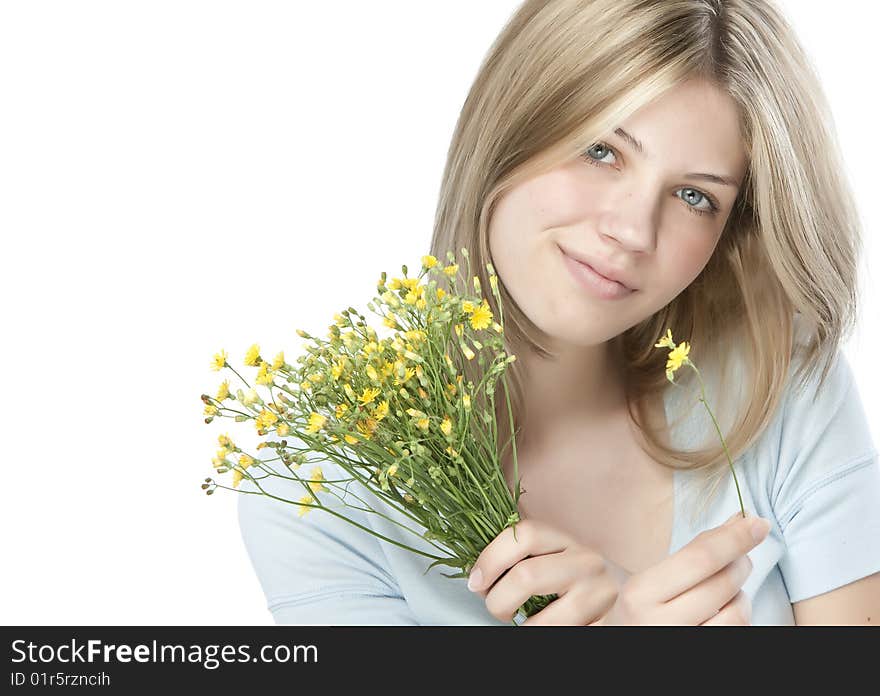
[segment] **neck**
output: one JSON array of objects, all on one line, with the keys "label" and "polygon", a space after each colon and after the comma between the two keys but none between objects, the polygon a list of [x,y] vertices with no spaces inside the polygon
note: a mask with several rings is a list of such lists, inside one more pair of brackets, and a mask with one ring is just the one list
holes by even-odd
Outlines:
[{"label": "neck", "polygon": [[618,416],[626,407],[623,377],[620,363],[610,351],[610,343],[562,351],[547,360],[527,350],[517,354],[523,356],[523,391],[527,416],[523,429],[523,440],[536,444],[557,433],[575,428],[579,430],[591,424],[599,426]]}]

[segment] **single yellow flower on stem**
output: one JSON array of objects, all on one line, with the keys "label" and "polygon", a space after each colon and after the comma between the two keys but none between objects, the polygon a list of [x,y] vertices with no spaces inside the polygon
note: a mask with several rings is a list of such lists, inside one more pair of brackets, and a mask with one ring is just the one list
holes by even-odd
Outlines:
[{"label": "single yellow flower on stem", "polygon": [[319,431],[324,425],[327,419],[327,417],[317,413],[312,412],[309,417],[308,424],[306,428],[306,432],[315,433]]},{"label": "single yellow flower on stem", "polygon": [[225,350],[221,350],[219,353],[215,354],[212,360],[211,365],[211,370],[218,371],[227,365],[226,360],[228,356]]},{"label": "single yellow flower on stem", "polygon": [[488,304],[485,300],[479,307],[475,308],[470,319],[470,323],[473,329],[480,330],[487,328],[491,323],[493,316]]},{"label": "single yellow flower on stem", "polygon": [[298,515],[301,517],[307,513],[312,507],[316,501],[312,495],[306,494],[299,499],[299,508]]},{"label": "single yellow flower on stem", "polygon": [[653,346],[659,348],[670,348],[670,352],[667,358],[666,373],[667,379],[674,384],[673,374],[684,364],[690,366],[696,373],[701,385],[701,395],[700,399],[713,421],[729,463],[736,487],[743,517],[746,516],[739,485],[730,455],[719,425],[706,400],[705,387],[699,371],[689,358],[690,345],[687,341],[676,345],[672,337],[671,329],[667,329],[667,333]]},{"label": "single yellow flower on stem", "polygon": [[244,364],[250,366],[258,366],[260,361],[259,348],[258,344],[253,344],[246,353],[244,360]]}]

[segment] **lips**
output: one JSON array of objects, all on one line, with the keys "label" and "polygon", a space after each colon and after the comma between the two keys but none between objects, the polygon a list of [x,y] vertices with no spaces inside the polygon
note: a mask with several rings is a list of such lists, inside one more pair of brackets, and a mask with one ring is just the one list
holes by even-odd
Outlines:
[{"label": "lips", "polygon": [[637,290],[626,277],[624,273],[615,270],[606,265],[604,262],[592,260],[581,254],[570,251],[560,246],[560,250],[566,255],[582,264],[590,266],[595,272],[610,280],[615,281],[619,283],[628,289],[633,290]]}]

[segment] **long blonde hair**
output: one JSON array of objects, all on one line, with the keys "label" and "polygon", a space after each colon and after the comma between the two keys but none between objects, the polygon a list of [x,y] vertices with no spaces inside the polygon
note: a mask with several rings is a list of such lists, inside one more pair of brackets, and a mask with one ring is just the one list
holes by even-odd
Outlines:
[{"label": "long blonde hair", "polygon": [[[653,347],[669,327],[676,341],[687,340],[696,348],[691,356],[702,371],[710,365],[719,374],[719,394],[724,394],[736,352],[747,365],[739,383],[746,397],[732,411],[723,435],[734,460],[749,448],[772,421],[795,364],[802,387],[822,367],[820,390],[840,345],[855,325],[861,233],[853,197],[845,177],[831,114],[813,66],[778,8],[767,0],[526,0],[507,22],[482,63],[463,106],[447,153],[430,250],[441,261],[448,251],[468,250],[474,275],[489,289],[486,265],[490,260],[487,229],[496,202],[507,189],[573,159],[630,115],[684,80],[701,77],[729,94],[737,104],[749,168],[718,244],[704,271],[666,307],[613,339],[613,348],[624,366],[629,418],[644,433],[646,454],[667,467],[704,470],[703,506],[707,505],[731,471],[717,434],[708,432],[704,446],[693,451],[674,448],[646,424],[646,405],[672,387],[665,377],[666,351]],[[552,356],[539,339],[540,331],[518,307],[499,278],[507,336],[543,357]],[[516,434],[526,419],[521,362],[514,362],[507,371],[512,411],[499,420],[500,443],[505,442],[504,420],[512,416]],[[685,388],[696,386],[692,370],[678,370],[676,380]],[[804,341],[796,340],[795,324],[804,325]],[[485,295],[495,316],[499,311],[490,291]]]}]

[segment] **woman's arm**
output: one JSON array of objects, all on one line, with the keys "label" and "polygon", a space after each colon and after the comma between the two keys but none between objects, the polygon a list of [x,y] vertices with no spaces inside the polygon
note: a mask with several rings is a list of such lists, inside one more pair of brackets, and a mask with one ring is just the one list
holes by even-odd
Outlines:
[{"label": "woman's arm", "polygon": [[[418,625],[389,567],[384,552],[375,537],[328,512],[316,508],[299,517],[297,506],[260,495],[240,493],[238,503],[239,525],[246,548],[265,595],[268,608],[277,624],[314,625]],[[279,497],[296,501],[302,496],[302,484],[278,478],[265,478],[260,485]],[[369,524],[364,513],[345,506],[334,496],[325,492],[321,497],[322,503],[365,526]],[[338,473],[329,463],[321,462],[325,478],[336,478]],[[257,490],[252,482],[243,479],[240,490]],[[306,463],[302,467],[305,478],[314,465]]]},{"label": "woman's arm", "polygon": [[792,604],[796,625],[869,625],[880,626],[880,572],[878,572],[829,592]]}]

